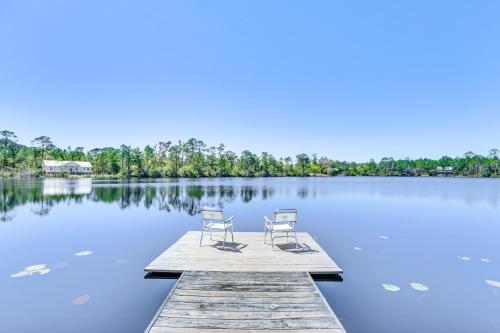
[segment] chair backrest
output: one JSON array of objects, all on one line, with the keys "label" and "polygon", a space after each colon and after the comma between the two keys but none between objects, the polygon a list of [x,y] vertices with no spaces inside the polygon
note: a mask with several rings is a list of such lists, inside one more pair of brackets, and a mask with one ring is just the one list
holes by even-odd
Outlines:
[{"label": "chair backrest", "polygon": [[201,214],[202,220],[207,221],[224,221],[224,215],[222,209],[214,208],[202,208],[201,210]]},{"label": "chair backrest", "polygon": [[291,222],[297,222],[297,210],[295,209],[278,209],[274,212],[273,221],[274,222],[280,223]]}]

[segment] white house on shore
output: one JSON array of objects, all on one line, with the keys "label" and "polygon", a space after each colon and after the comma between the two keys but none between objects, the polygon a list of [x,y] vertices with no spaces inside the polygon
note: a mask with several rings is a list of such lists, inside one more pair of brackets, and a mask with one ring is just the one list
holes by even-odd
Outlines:
[{"label": "white house on shore", "polygon": [[454,175],[454,170],[453,166],[447,166],[445,167],[437,167],[436,170],[437,175],[442,176],[450,176]]},{"label": "white house on shore", "polygon": [[70,161],[48,160],[44,160],[42,165],[43,169],[46,173],[66,173],[71,174],[90,173],[92,169],[92,166],[90,162],[80,161]]}]

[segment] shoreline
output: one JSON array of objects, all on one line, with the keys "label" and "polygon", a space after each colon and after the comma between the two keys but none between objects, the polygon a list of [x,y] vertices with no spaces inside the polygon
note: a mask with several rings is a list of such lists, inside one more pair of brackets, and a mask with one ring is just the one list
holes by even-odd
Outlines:
[{"label": "shoreline", "polygon": [[30,175],[16,174],[18,175],[8,176],[0,175],[0,180],[18,180],[41,179],[84,179],[107,180],[105,179],[114,180],[155,179],[211,179],[222,178],[226,179],[239,178],[251,179],[262,178],[334,178],[339,177],[356,178],[366,178],[370,177],[375,178],[451,178],[467,179],[465,178],[476,179],[500,179],[500,176],[494,175],[488,177],[482,176],[472,176],[456,175],[450,176],[428,175],[346,175],[334,175],[314,174],[303,176],[292,175],[288,176],[213,176],[191,177],[180,177],[158,176],[134,176],[128,177],[116,175],[98,175],[94,174],[86,175],[66,175],[62,174],[52,175]]}]

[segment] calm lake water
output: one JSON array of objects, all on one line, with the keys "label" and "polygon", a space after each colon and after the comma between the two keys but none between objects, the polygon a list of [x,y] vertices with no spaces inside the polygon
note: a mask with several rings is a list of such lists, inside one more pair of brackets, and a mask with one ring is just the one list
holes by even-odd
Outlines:
[{"label": "calm lake water", "polygon": [[206,204],[224,207],[226,214],[236,216],[235,231],[263,231],[263,217],[277,208],[297,208],[299,212],[298,230],[309,232],[344,270],[343,282],[318,281],[319,287],[349,333],[360,332],[500,332],[500,179],[402,178],[337,178],[280,178],[118,181],[81,179],[77,180],[52,179],[23,181],[0,181],[0,332],[143,332],[173,284],[173,280],[144,279],[143,268],[187,231],[200,229],[198,210]]}]

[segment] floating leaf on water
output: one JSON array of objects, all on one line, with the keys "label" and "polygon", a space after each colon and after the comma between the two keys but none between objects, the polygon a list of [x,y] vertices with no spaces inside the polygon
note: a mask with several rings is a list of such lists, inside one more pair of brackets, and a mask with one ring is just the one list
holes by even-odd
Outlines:
[{"label": "floating leaf on water", "polygon": [[117,262],[115,263],[120,264],[124,264],[128,262],[128,259],[124,258],[121,258],[115,261]]},{"label": "floating leaf on water", "polygon": [[378,237],[381,239],[387,240],[390,238],[388,236],[382,235]]},{"label": "floating leaf on water", "polygon": [[419,283],[414,282],[410,283],[411,287],[415,290],[424,292],[429,290],[430,288],[425,285],[424,285],[420,283]]},{"label": "floating leaf on water", "polygon": [[42,270],[43,270],[48,266],[45,264],[36,264],[38,265],[34,265],[26,267],[24,270],[28,272],[36,272]]},{"label": "floating leaf on water", "polygon": [[89,250],[85,250],[77,252],[73,255],[78,256],[87,256],[92,254],[93,252]]},{"label": "floating leaf on water", "polygon": [[358,251],[362,250],[362,248],[357,246],[356,246],[354,247],[353,248],[353,249]]},{"label": "floating leaf on water", "polygon": [[41,275],[43,275],[51,271],[49,270],[51,269],[47,268],[47,265],[45,264],[35,264],[37,265],[32,265],[27,267],[22,271],[12,274],[11,277],[14,278],[29,276],[33,275],[34,273],[38,273]]},{"label": "floating leaf on water", "polygon": [[23,271],[18,272],[11,275],[11,278],[16,278],[23,277],[31,275],[31,273],[27,271],[23,270]]},{"label": "floating leaf on water", "polygon": [[495,287],[500,288],[500,281],[490,280],[485,280],[486,283],[490,285]]},{"label": "floating leaf on water", "polygon": [[400,287],[397,286],[392,284],[382,284],[383,288],[387,290],[388,291],[395,292],[400,291]]},{"label": "floating leaf on water", "polygon": [[486,263],[490,263],[491,261],[491,260],[486,258],[482,258],[479,260]]},{"label": "floating leaf on water", "polygon": [[466,256],[458,256],[459,259],[465,261],[470,261],[471,259],[470,257]]},{"label": "floating leaf on water", "polygon": [[90,296],[88,294],[84,294],[74,299],[72,302],[75,305],[82,305],[86,303],[90,300]]}]

